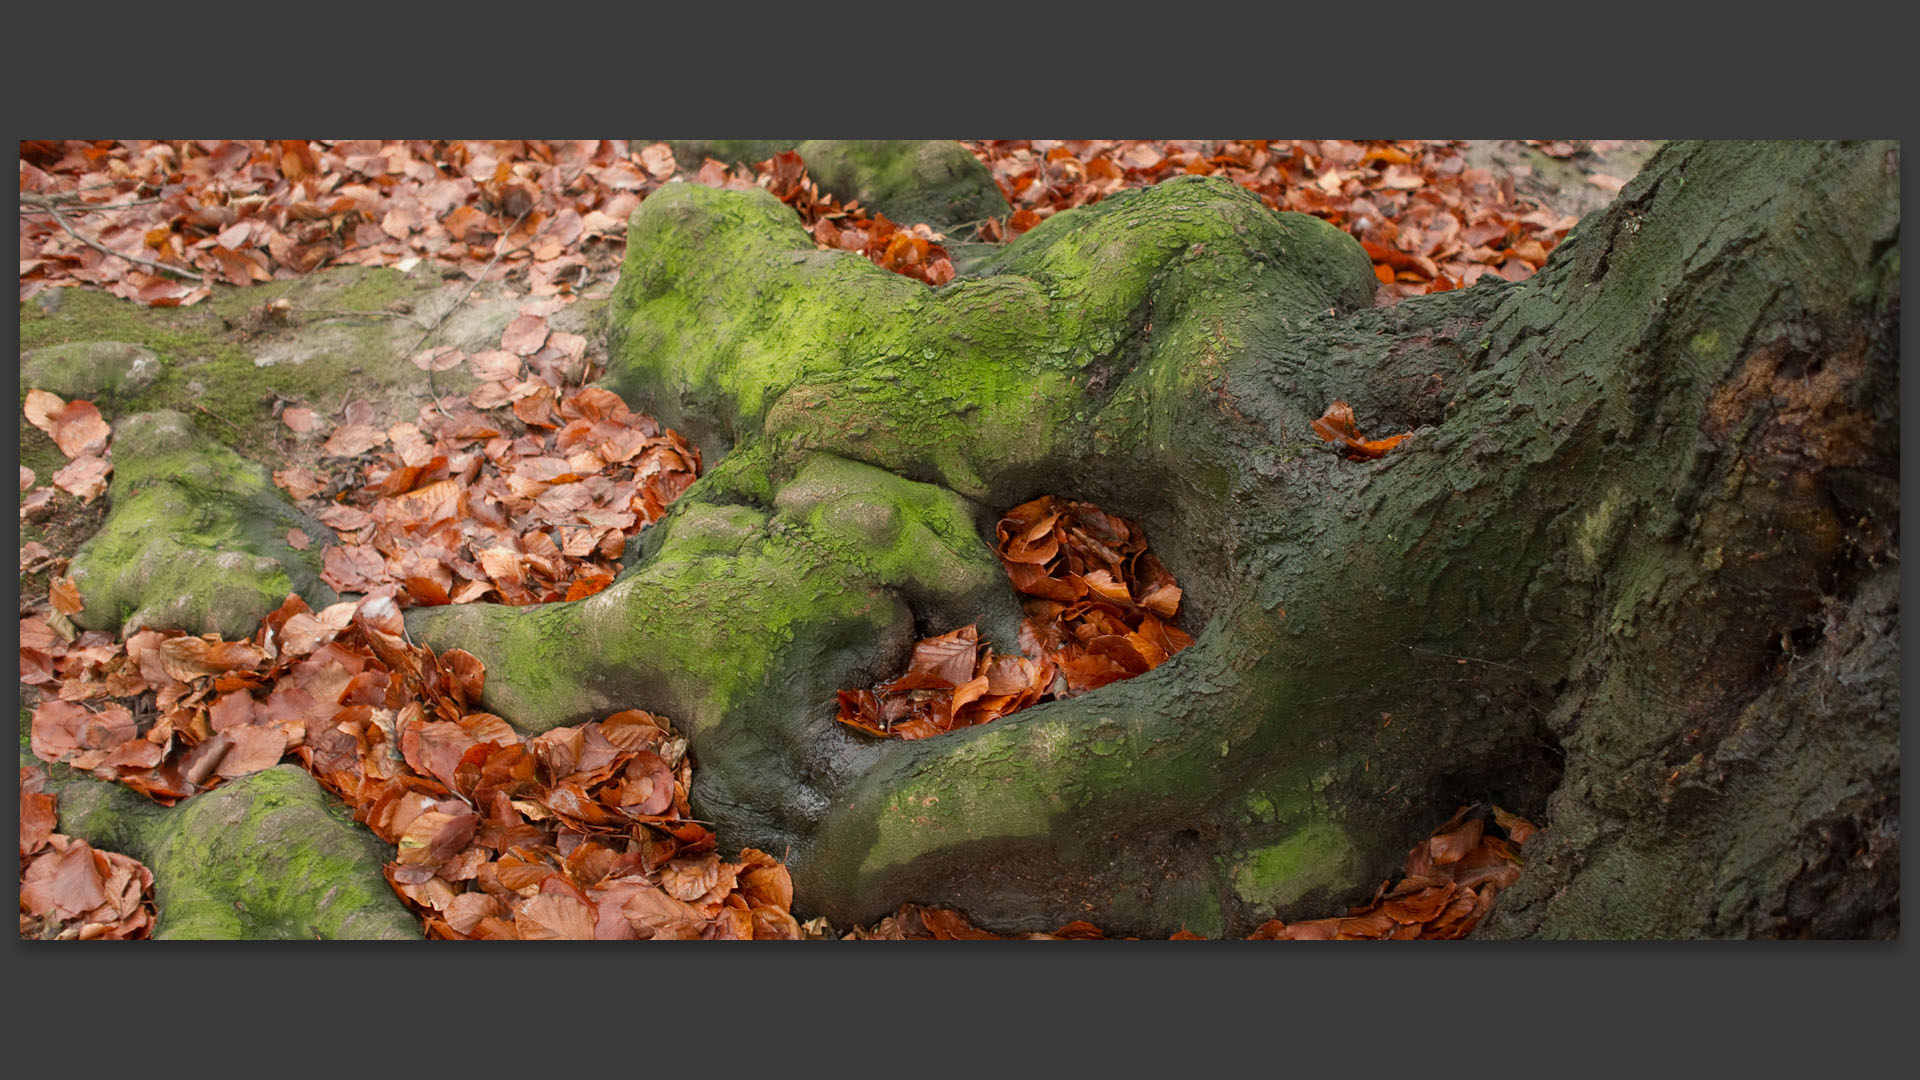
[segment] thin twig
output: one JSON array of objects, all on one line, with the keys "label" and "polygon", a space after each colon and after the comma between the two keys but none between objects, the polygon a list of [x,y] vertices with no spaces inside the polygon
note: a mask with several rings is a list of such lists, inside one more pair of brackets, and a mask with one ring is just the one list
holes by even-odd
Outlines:
[{"label": "thin twig", "polygon": [[320,314],[322,318],[308,320],[304,325],[340,318],[369,317],[395,319],[411,323],[416,326],[423,325],[409,314],[383,310],[345,310],[321,308],[303,308],[298,310],[296,314]]},{"label": "thin twig", "polygon": [[[492,259],[455,303],[447,308],[422,335],[406,353],[409,358],[418,352],[452,313],[463,305],[477,287],[508,252],[524,246],[524,242],[509,249],[497,249]],[[428,383],[434,406],[445,418],[452,419],[440,403],[433,370],[430,365],[427,369]],[[499,240],[504,241],[526,218],[532,212],[530,208],[521,214],[502,234]]]},{"label": "thin twig", "polygon": [[47,193],[31,193],[37,198],[53,200],[65,200],[70,199],[82,192],[118,188],[121,184],[131,182],[136,190],[143,188],[161,189],[163,185],[144,180],[129,181],[125,180],[115,180],[102,183],[82,186],[67,191]]},{"label": "thin twig", "polygon": [[1422,648],[1402,642],[1401,645],[1411,651],[1461,662],[1470,662],[1483,664],[1529,675],[1533,674],[1529,669],[1486,659],[1448,654],[1434,650]]},{"label": "thin twig", "polygon": [[48,203],[47,209],[66,232],[81,242],[112,257],[122,259],[130,263],[149,266],[162,271],[183,276],[205,285],[204,277],[190,270],[171,266],[115,251],[75,231],[55,204]]},{"label": "thin twig", "polygon": [[193,404],[196,409],[208,415],[225,424],[240,434],[244,435],[245,433],[241,428],[214,412],[203,404],[197,402]]},{"label": "thin twig", "polygon": [[[65,204],[68,208],[83,212],[90,211],[116,210],[131,207],[157,204],[166,200],[156,198],[116,204],[75,202]],[[20,200],[36,204],[36,208],[31,209],[23,208],[18,211],[20,215],[53,213],[52,203],[43,201],[32,196],[23,194]]]}]

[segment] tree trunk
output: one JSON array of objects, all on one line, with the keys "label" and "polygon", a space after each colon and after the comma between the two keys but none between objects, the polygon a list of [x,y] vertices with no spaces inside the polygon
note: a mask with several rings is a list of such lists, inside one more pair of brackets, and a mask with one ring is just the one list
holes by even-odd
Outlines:
[{"label": "tree trunk", "polygon": [[[636,210],[614,316],[611,387],[700,443],[710,465],[612,589],[571,605],[415,609],[408,624],[419,641],[474,651],[489,667],[486,705],[529,731],[644,706],[686,728],[697,758],[695,813],[718,824],[723,843],[789,854],[799,910],[865,922],[909,900],[953,905],[995,930],[1047,929],[1080,918],[1120,933],[1243,933],[1266,918],[1313,917],[1361,900],[1433,824],[1475,799],[1545,818],[1525,876],[1482,932],[1515,936],[1892,935],[1898,928],[1898,154],[1892,143],[1669,145],[1607,210],[1582,221],[1539,274],[1372,309],[1370,263],[1351,238],[1312,217],[1275,213],[1224,180],[1181,179],[1049,218],[972,276],[936,290],[812,243],[791,212],[766,194],[670,185]],[[1020,608],[988,545],[1001,512],[1048,492],[1136,520],[1186,593],[1181,617],[1197,644],[1143,676],[932,740],[875,740],[835,723],[833,693],[897,673],[913,640],[970,623],[1011,651]],[[1414,433],[1377,462],[1340,458],[1308,428],[1335,398],[1350,402],[1367,434]]]}]

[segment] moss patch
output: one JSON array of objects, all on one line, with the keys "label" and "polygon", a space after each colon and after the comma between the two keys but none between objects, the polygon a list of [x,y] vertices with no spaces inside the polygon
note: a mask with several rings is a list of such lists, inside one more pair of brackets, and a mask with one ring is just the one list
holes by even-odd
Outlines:
[{"label": "moss patch", "polygon": [[[370,400],[391,420],[410,418],[425,401],[427,376],[401,355],[420,336],[423,313],[451,303],[465,284],[447,285],[422,270],[407,275],[390,269],[349,266],[323,270],[296,281],[278,281],[242,288],[216,286],[210,300],[188,308],[149,308],[98,290],[66,289],[58,306],[23,305],[20,314],[21,348],[45,357],[45,350],[91,342],[120,342],[152,352],[159,371],[144,388],[115,389],[97,402],[109,421],[143,411],[174,408],[204,423],[210,438],[275,468],[312,456],[271,413],[276,397],[307,405],[327,416],[348,397]],[[472,378],[459,368],[435,376],[442,393],[471,388]],[[261,310],[276,299],[287,299],[293,313],[286,319],[268,319]],[[23,369],[22,395],[31,384]]]},{"label": "moss patch", "polygon": [[57,773],[48,788],[58,794],[59,830],[103,849],[120,851],[143,861],[155,873],[156,939],[418,939],[419,924],[392,891],[381,872],[392,851],[344,813],[344,808],[297,765],[283,764],[227,784],[167,809],[117,784]]},{"label": "moss patch", "polygon": [[1232,865],[1233,890],[1241,902],[1255,909],[1278,912],[1318,891],[1337,891],[1351,887],[1356,880],[1359,869],[1345,831],[1336,825],[1320,823],[1306,825],[1281,842],[1249,851]]},{"label": "moss patch", "polygon": [[216,632],[229,639],[244,637],[292,591],[319,607],[337,598],[320,580],[319,544],[298,552],[287,544],[286,534],[297,527],[317,541],[328,535],[322,526],[300,513],[271,482],[265,470],[204,437],[183,414],[167,411],[136,415],[118,426],[116,469],[109,493],[112,509],[98,533],[75,554],[69,572],[86,604],[75,620],[82,627],[130,632],[141,627],[183,629],[193,633]]}]

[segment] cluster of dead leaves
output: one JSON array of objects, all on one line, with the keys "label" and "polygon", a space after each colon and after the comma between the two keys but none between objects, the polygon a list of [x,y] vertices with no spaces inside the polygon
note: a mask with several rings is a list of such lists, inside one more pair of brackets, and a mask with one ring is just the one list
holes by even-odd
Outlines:
[{"label": "cluster of dead leaves", "polygon": [[594,282],[611,280],[624,251],[626,218],[645,196],[666,182],[687,181],[718,187],[768,187],[797,209],[821,247],[861,252],[888,269],[938,286],[955,276],[951,261],[926,224],[906,228],[819,193],[791,151],[745,171],[710,160],[684,177],[665,142],[636,148],[623,140],[380,141],[376,140],[34,140],[21,142],[21,300],[48,288],[90,283],[150,306],[191,305],[207,298],[213,281],[239,285],[297,277],[325,265],[356,264],[409,269],[427,259],[453,274],[502,280],[534,297],[580,295]]},{"label": "cluster of dead leaves", "polygon": [[973,625],[916,643],[905,675],[871,688],[839,691],[837,720],[874,735],[918,739],[988,722],[1046,700],[1069,697],[1152,670],[1194,641],[1175,622],[1182,593],[1170,572],[1146,549],[1145,535],[1135,524],[1085,503],[1044,496],[1009,510],[996,527],[996,551],[1027,611],[1018,635],[1022,656],[997,655],[979,640]]},{"label": "cluster of dead leaves", "polygon": [[1175,624],[1183,592],[1161,562],[1147,550],[1145,534],[1136,524],[1086,503],[1044,496],[1009,510],[996,527],[996,550],[1016,590],[1026,597],[1019,644],[1023,652],[1045,656],[1060,669],[1066,686],[1060,696],[1069,697],[1152,670],[1194,641]]},{"label": "cluster of dead leaves", "polygon": [[663,146],[636,151],[623,140],[527,141],[231,140],[74,140],[21,142],[21,300],[49,287],[86,283],[153,306],[191,304],[205,299],[214,280],[236,285],[299,276],[322,265],[352,263],[406,268],[430,259],[450,272],[478,278],[504,250],[493,277],[508,277],[535,296],[574,293],[618,268],[629,212],[674,171]]},{"label": "cluster of dead leaves", "polygon": [[[1314,214],[1355,235],[1373,260],[1382,301],[1467,286],[1489,271],[1509,280],[1522,280],[1535,272],[1578,220],[1516,199],[1512,179],[1467,166],[1459,141],[1229,140],[962,140],[992,172],[1015,211],[1004,226],[1006,235],[1018,235],[1059,211],[1093,203],[1117,191],[1193,174],[1223,176],[1258,194],[1271,208]],[[999,239],[992,228],[981,239]]]},{"label": "cluster of dead leaves", "polygon": [[1355,415],[1351,407],[1342,400],[1335,400],[1326,410],[1321,417],[1311,422],[1310,427],[1323,441],[1337,443],[1343,456],[1356,460],[1372,460],[1381,456],[1411,435],[1406,433],[1373,440],[1364,440],[1358,429]]},{"label": "cluster of dead leaves", "polygon": [[[710,160],[683,176],[666,143],[635,148],[625,141],[79,140],[21,142],[21,300],[49,287],[93,284],[152,306],[191,304],[206,298],[213,280],[237,285],[299,276],[323,265],[349,263],[407,268],[429,259],[451,274],[502,278],[533,296],[576,295],[618,270],[630,210],[665,182],[683,181],[727,188],[766,187],[796,209],[821,248],[860,252],[887,269],[939,286],[955,276],[942,236],[923,223],[905,227],[819,192],[791,151],[746,168]],[[976,223],[974,238],[992,242],[1019,235],[1054,213],[1182,174],[1222,175],[1248,188],[1272,207],[1315,214],[1355,234],[1374,261],[1382,301],[1469,285],[1486,272],[1516,281],[1532,274],[1577,220],[1516,198],[1512,178],[1469,167],[1456,141],[1231,140],[962,140],[991,170],[1014,209],[1008,220]],[[1579,142],[1535,141],[1550,156],[1582,153]]]},{"label": "cluster of dead leaves", "polygon": [[1055,665],[1018,656],[997,655],[977,639],[977,628],[972,625],[916,643],[905,675],[870,689],[838,691],[838,720],[871,734],[912,740],[988,722],[1051,697],[1055,682]]},{"label": "cluster of dead leaves", "polygon": [[124,854],[94,850],[87,842],[56,833],[58,796],[43,790],[48,777],[45,770],[36,766],[20,769],[20,935],[21,939],[108,940],[144,939],[151,935],[155,911],[152,895],[153,875],[142,863]]},{"label": "cluster of dead leaves", "polygon": [[938,242],[944,238],[924,222],[902,227],[881,214],[869,215],[854,201],[840,202],[836,197],[822,192],[809,176],[804,162],[797,152],[787,151],[753,165],[751,177],[742,166],[729,170],[723,163],[709,157],[690,180],[707,186],[735,190],[756,186],[765,188],[795,210],[820,249],[859,252],[883,268],[934,286],[944,285],[957,275],[948,251]]},{"label": "cluster of dead leaves", "polygon": [[[550,329],[546,320],[560,301],[529,301],[503,331],[500,348],[468,355],[446,346],[413,357],[415,364],[437,372],[463,363],[482,381],[463,403],[432,403],[419,410],[418,421],[376,427],[371,404],[356,401],[342,409],[342,422],[329,427],[308,407],[282,408],[280,420],[328,459],[352,459],[331,475],[300,467],[278,470],[274,481],[338,537],[323,552],[323,581],[341,593],[370,593],[391,586],[403,604],[434,605],[492,599],[512,605],[585,598],[612,584],[628,539],[658,518],[698,475],[701,455],[677,433],[631,411],[616,393],[582,384],[594,374],[584,336]],[[298,548],[311,540],[300,533],[288,538]]]},{"label": "cluster of dead leaves", "polygon": [[[1382,882],[1370,900],[1341,916],[1288,923],[1273,919],[1257,927],[1247,940],[1448,940],[1466,938],[1492,908],[1497,894],[1519,879],[1524,861],[1517,849],[1538,829],[1530,822],[1498,807],[1464,806],[1409,853],[1402,878]],[[1107,936],[1096,925],[1078,920],[1050,933],[1001,936],[976,927],[960,912],[908,903],[871,927],[854,929],[844,937],[849,940],[1104,940]],[[1170,940],[1203,940],[1203,936],[1183,929],[1170,935]]]},{"label": "cluster of dead leaves", "polygon": [[[525,740],[500,717],[476,710],[486,680],[482,662],[460,649],[438,655],[407,640],[398,605],[385,594],[314,610],[290,595],[247,642],[145,629],[120,645],[96,641],[43,685],[43,701],[33,710],[31,744],[35,756],[127,785],[165,805],[273,766],[290,754],[397,852],[384,871],[392,887],[422,918],[429,935],[445,938],[799,938],[803,932],[790,913],[792,880],[778,859],[747,848],[734,863],[718,858],[714,833],[688,817],[687,789],[692,767],[685,741],[658,717],[634,709]],[[24,682],[27,643],[70,659],[38,616],[22,620]],[[31,834],[23,803],[22,854],[50,825]],[[33,821],[51,820],[50,801],[35,806]],[[41,876],[79,874],[50,863]],[[59,892],[61,913],[73,910],[69,892]]]},{"label": "cluster of dead leaves", "polygon": [[1460,939],[1468,935],[1491,909],[1498,893],[1519,880],[1524,862],[1517,849],[1538,829],[1533,823],[1495,806],[1464,806],[1408,853],[1401,880],[1381,883],[1368,903],[1350,909],[1347,916],[1286,923],[1274,919],[1256,929],[1251,940]]},{"label": "cluster of dead leaves", "polygon": [[[48,435],[70,462],[52,476],[52,485],[89,503],[105,492],[112,470],[109,447],[112,431],[94,404],[80,399],[68,403],[55,394],[36,389],[28,389],[23,407],[27,421]],[[21,491],[28,494],[20,506],[22,519],[33,519],[49,511],[54,492],[49,488],[34,489],[38,479],[33,470],[22,465],[20,475]]]}]

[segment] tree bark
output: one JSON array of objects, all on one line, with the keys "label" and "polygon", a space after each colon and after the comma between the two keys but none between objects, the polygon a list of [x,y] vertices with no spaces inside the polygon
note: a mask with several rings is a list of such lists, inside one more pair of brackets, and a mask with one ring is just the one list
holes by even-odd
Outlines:
[{"label": "tree bark", "polygon": [[[1891,143],[1721,143],[1669,145],[1608,209],[1581,222],[1538,275],[1372,308],[1369,261],[1349,236],[1304,215],[1276,214],[1224,180],[1179,179],[1049,218],[972,276],[936,290],[812,244],[792,213],[765,194],[671,185],[636,210],[614,316],[611,387],[699,442],[713,467],[645,537],[637,563],[606,593],[568,605],[415,609],[407,621],[418,641],[471,650],[489,665],[486,705],[529,731],[644,706],[686,728],[698,762],[693,807],[732,845],[789,853],[800,911],[865,922],[909,900],[953,905],[995,930],[1045,929],[1082,918],[1119,933],[1243,933],[1266,918],[1312,917],[1360,900],[1455,805],[1485,799],[1545,820],[1526,874],[1484,933],[1514,936],[1892,935],[1898,927],[1898,151]],[[988,545],[1003,510],[1050,492],[1136,520],[1185,591],[1182,619],[1198,643],[1144,676],[933,740],[879,742],[834,723],[833,692],[894,674],[914,639],[978,620],[984,636],[1011,650],[1019,606]],[[1367,434],[1414,433],[1377,462],[1344,460],[1308,428],[1333,399],[1350,402]]]}]

